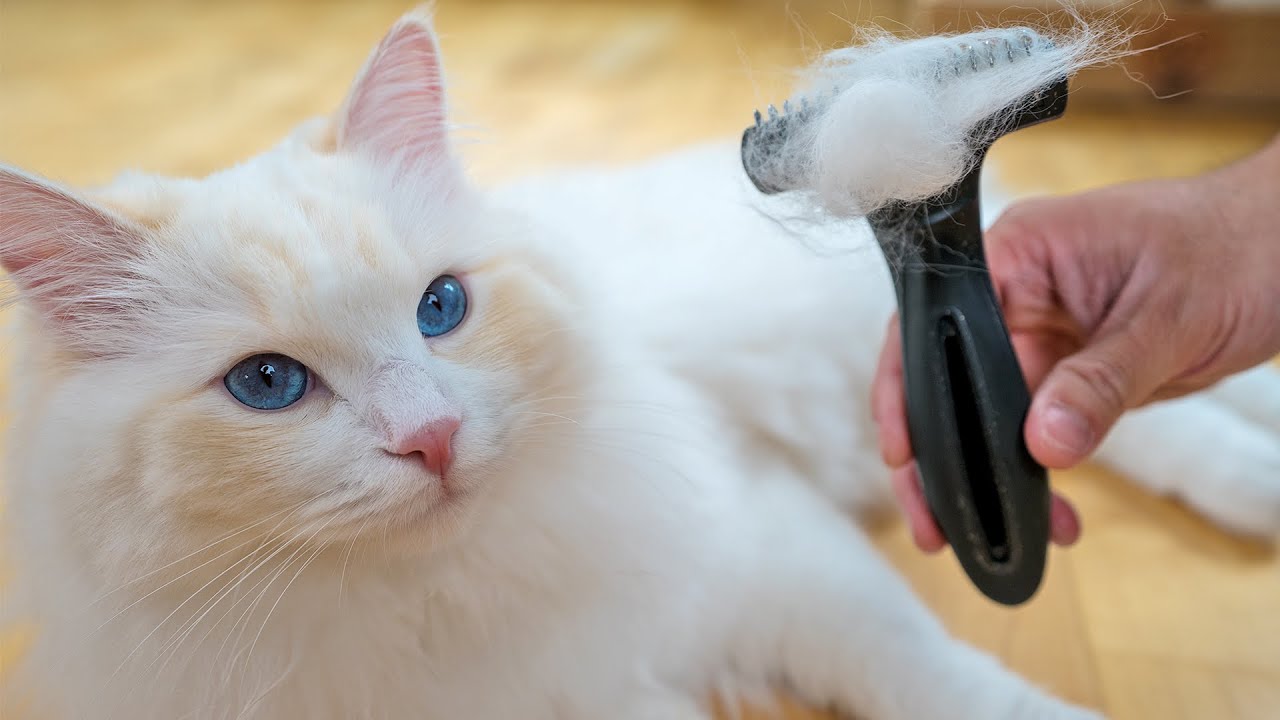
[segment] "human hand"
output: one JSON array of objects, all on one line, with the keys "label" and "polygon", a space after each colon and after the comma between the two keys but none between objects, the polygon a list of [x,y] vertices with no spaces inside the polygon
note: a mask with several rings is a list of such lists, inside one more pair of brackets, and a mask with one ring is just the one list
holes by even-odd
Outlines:
[{"label": "human hand", "polygon": [[[1024,432],[1029,452],[1047,468],[1068,468],[1088,458],[1125,410],[1203,389],[1226,376],[1263,362],[1280,351],[1280,245],[1276,232],[1280,224],[1280,140],[1260,154],[1233,167],[1193,179],[1152,181],[1122,185],[1072,197],[1033,200],[1014,206],[985,235],[987,258],[1019,361],[1033,396]],[[900,336],[895,316],[888,329],[874,383],[873,404],[883,459],[893,470],[893,485],[919,547],[932,552],[946,544],[926,505],[912,458],[904,404]],[[1071,505],[1055,494],[1051,514],[1051,538],[1057,544],[1071,544],[1079,537],[1080,523]]]}]

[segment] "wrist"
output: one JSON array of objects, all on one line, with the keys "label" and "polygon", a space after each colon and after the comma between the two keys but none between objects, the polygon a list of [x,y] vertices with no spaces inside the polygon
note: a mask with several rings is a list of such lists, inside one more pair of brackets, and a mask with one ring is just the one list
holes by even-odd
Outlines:
[{"label": "wrist", "polygon": [[1270,356],[1280,354],[1280,284],[1277,280],[1280,267],[1280,134],[1258,152],[1206,177],[1205,199],[1212,209],[1205,215],[1211,224],[1202,239],[1226,261],[1226,270],[1220,282],[1232,285],[1240,299],[1243,331],[1254,336],[1249,344],[1254,346],[1253,362],[1264,361]]},{"label": "wrist", "polygon": [[1225,231],[1231,239],[1240,241],[1232,244],[1247,255],[1253,255],[1252,250],[1271,254],[1263,259],[1280,260],[1280,243],[1269,241],[1280,227],[1280,203],[1275,202],[1280,195],[1280,134],[1259,151],[1219,170],[1205,175],[1205,198],[1213,207],[1209,215],[1216,220],[1218,226],[1214,236],[1221,237]]}]

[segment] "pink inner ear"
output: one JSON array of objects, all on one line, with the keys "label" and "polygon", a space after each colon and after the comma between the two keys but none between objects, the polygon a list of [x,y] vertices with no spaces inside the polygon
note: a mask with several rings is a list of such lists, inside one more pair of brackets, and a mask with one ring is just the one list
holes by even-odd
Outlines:
[{"label": "pink inner ear", "polygon": [[[124,220],[82,201],[51,184],[19,172],[0,168],[0,262],[19,287],[24,298],[42,311],[53,330],[83,350],[96,354],[107,354],[94,347],[91,329],[121,329],[118,323],[131,305],[135,305],[138,282],[129,266],[142,250],[143,234]],[[119,347],[121,338],[101,338],[103,345]]]},{"label": "pink inner ear", "polygon": [[35,178],[0,169],[0,262],[6,271],[16,276],[28,286],[35,287],[77,271],[91,271],[135,255],[138,249],[138,234],[126,227],[125,223],[57,188]]},{"label": "pink inner ear", "polygon": [[428,27],[419,20],[406,20],[396,25],[380,43],[357,80],[347,102],[339,136],[340,146],[369,151],[383,157],[403,156],[412,162],[438,157],[445,152],[445,99],[436,43]]}]

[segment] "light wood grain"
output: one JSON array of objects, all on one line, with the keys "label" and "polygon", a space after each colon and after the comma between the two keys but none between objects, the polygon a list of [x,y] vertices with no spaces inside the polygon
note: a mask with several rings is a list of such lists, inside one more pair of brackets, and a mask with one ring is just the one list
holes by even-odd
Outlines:
[{"label": "light wood grain", "polygon": [[[125,166],[190,175],[208,172],[258,151],[303,119],[334,107],[369,47],[408,4],[392,2],[52,3],[0,1],[0,159],[70,182],[98,183]],[[1075,550],[1053,552],[1046,586],[1033,604],[1009,611],[978,598],[949,558],[918,555],[900,525],[877,530],[877,542],[957,635],[993,652],[1029,678],[1070,699],[1106,709],[1114,718],[1233,718],[1259,720],[1280,716],[1280,561],[1271,549],[1229,539],[1169,501],[1154,499],[1091,467],[1054,476],[1058,486],[1078,503],[1086,523],[1085,539]],[[694,141],[740,133],[754,107],[780,97],[791,67],[813,50],[847,38],[845,3],[831,3],[836,15],[812,1],[793,5],[798,19],[777,2],[467,2],[442,0],[438,14],[457,117],[468,126],[466,151],[479,178],[493,181],[557,163],[632,161]],[[1121,110],[1076,108],[1064,119],[1001,140],[993,157],[1010,185],[1047,192],[1067,192],[1133,178],[1194,173],[1233,160],[1260,146],[1280,125],[1279,114],[1230,115],[1155,103]],[[0,664],[17,649],[18,637],[0,643]],[[826,717],[790,707],[789,719]]]}]

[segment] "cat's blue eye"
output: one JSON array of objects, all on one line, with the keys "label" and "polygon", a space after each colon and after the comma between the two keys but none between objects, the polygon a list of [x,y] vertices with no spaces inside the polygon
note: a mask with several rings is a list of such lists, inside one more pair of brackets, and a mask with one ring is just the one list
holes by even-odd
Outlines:
[{"label": "cat's blue eye", "polygon": [[421,298],[417,311],[417,321],[420,332],[427,337],[435,337],[445,334],[459,325],[465,315],[467,302],[465,292],[459,280],[449,275],[443,275],[432,281]]},{"label": "cat's blue eye", "polygon": [[309,386],[308,370],[301,362],[280,354],[267,353],[250,356],[241,361],[228,372],[224,379],[225,386],[238,401],[249,407],[261,410],[278,410],[294,404],[304,396]]}]

